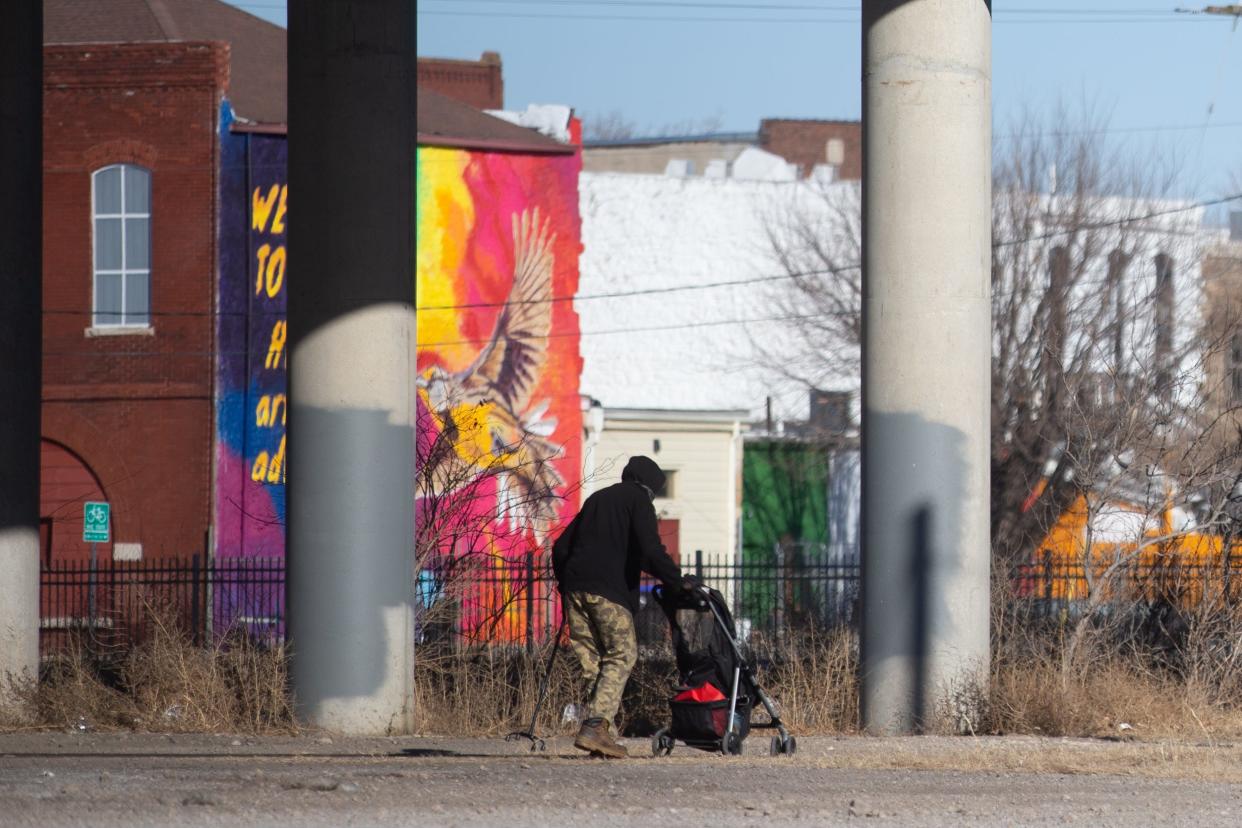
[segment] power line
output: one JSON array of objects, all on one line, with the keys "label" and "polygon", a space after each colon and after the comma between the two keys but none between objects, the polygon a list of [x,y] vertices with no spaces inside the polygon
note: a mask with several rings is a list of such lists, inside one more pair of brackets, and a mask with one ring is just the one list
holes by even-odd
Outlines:
[{"label": "power line", "polygon": [[[583,337],[695,329],[741,324],[799,321],[806,321],[833,316],[845,316],[850,312],[842,311],[817,314],[787,315],[778,315],[763,317],[740,318],[699,322],[617,328],[591,331],[549,333],[545,336],[527,336],[514,338],[520,341],[541,340],[546,338]],[[491,337],[491,333],[481,337],[456,340],[432,342],[419,342],[418,347],[443,347],[465,345],[474,345],[488,341]]]},{"label": "power line", "polygon": [[[848,5],[828,5],[820,3],[771,3],[731,2],[704,2],[700,0],[465,0],[472,3],[483,4],[529,6],[627,7],[654,8],[698,8],[716,10],[797,11],[843,12],[860,13],[860,5],[856,3]],[[1015,14],[1032,15],[1145,15],[1171,17],[1177,14],[1174,10],[1101,8],[1032,8],[1000,8],[996,13],[1003,15]],[[424,2],[458,3],[462,0],[426,0]]]},{"label": "power line", "polygon": [[1181,213],[1222,204],[1242,199],[1242,193],[1236,193],[1225,197],[1191,203],[1180,207],[1151,212],[1140,216],[1097,222],[1089,222],[1064,230],[1051,231],[1035,236],[997,242],[996,246],[1010,246],[1041,241],[1086,230],[1099,230]]},{"label": "power line", "polygon": [[[431,10],[417,9],[419,16],[444,16],[519,19],[547,19],[593,21],[678,22],[709,23],[842,24],[858,25],[859,18],[743,17],[730,17],[699,15],[603,14],[572,14],[553,12],[528,12],[453,10]],[[1076,24],[1216,23],[1209,17],[1191,17],[1171,15],[1163,17],[1079,17],[1015,19],[1002,16],[996,21],[1007,25],[1024,24],[1031,25],[1071,23]]]},{"label": "power line", "polygon": [[[630,7],[667,8],[696,8],[716,10],[799,11],[842,12],[859,13],[859,5],[830,5],[797,3],[793,4],[785,3],[772,4],[721,2],[697,2],[693,0],[467,0],[467,2],[503,5],[535,6]],[[460,0],[425,0],[425,2],[456,3]]]},{"label": "power line", "polygon": [[[705,283],[587,294],[554,296],[546,299],[536,299],[417,307],[416,311],[439,311],[494,308],[513,306],[537,305],[568,301],[583,301],[597,299],[652,295],[790,280],[815,276],[829,275],[859,268],[862,264],[854,262],[836,267],[779,274],[774,274]],[[998,241],[995,246],[1004,247],[1046,240],[1078,232],[1103,229],[1191,211],[1242,199],[1242,192],[1232,195],[1130,217],[1100,222],[1080,224],[1066,230],[1056,230],[1034,236]]]},{"label": "power line", "polygon": [[545,304],[562,301],[578,301],[648,295],[653,295],[745,285],[823,275],[827,275],[860,268],[860,264],[850,264],[833,269],[829,268],[728,280],[655,288],[573,295],[557,296],[546,299],[539,299],[498,302],[485,302],[456,305],[423,306],[415,309],[419,311],[436,311],[491,308],[535,304]]},{"label": "power line", "polygon": [[[1224,121],[1207,124],[1162,124],[1075,130],[1055,130],[1035,132],[1017,131],[993,134],[994,141],[1017,141],[1041,138],[1185,131],[1196,131],[1206,129],[1231,129],[1242,128],[1242,121]],[[715,141],[724,144],[744,144],[748,142],[740,138],[736,140],[716,139],[711,135],[632,135],[634,141],[645,141],[647,145],[625,145],[626,139],[618,139],[616,144],[598,144],[594,138],[584,139],[583,152],[609,157],[628,156],[651,157],[650,144],[666,145],[684,143],[699,143]],[[809,119],[813,120],[830,120],[834,122],[861,123],[857,118]],[[594,116],[589,113],[583,113],[582,119],[588,132]],[[611,174],[613,170],[583,170],[587,174]],[[457,163],[444,159],[428,159],[425,163]],[[632,174],[660,175],[659,171],[648,173],[627,173]]]},{"label": "power line", "polygon": [[[1021,131],[1001,134],[994,136],[998,139],[1016,140],[1035,137],[1066,137],[1090,135],[1119,134],[1152,132],[1183,131],[1199,130],[1205,128],[1204,124],[1166,124],[1160,125],[1121,127],[1104,127],[1096,129],[1072,130],[1055,130],[1051,131],[1026,133]],[[1242,127],[1242,121],[1230,121],[1211,124],[1208,128],[1235,128]]]},{"label": "power line", "polygon": [[[701,283],[574,295],[555,296],[544,299],[484,302],[416,307],[415,311],[442,311],[497,308],[551,303],[666,294],[791,280],[840,273],[860,268],[861,264],[854,262],[833,268],[825,268]],[[1055,230],[1033,236],[997,241],[994,246],[1003,247],[1042,241],[1078,232],[1110,228],[1223,204],[1242,199],[1242,192],[1219,198],[1197,202],[1141,215],[1099,222],[1081,224],[1062,230]],[[147,315],[153,317],[236,317],[247,316],[247,311],[162,311],[150,310]],[[91,315],[96,311],[87,309],[80,310],[58,308],[42,310],[45,315]],[[280,317],[283,312],[277,310],[248,315]],[[151,355],[166,354],[170,352],[151,351]]]},{"label": "power line", "polygon": [[718,23],[804,24],[813,23],[846,24],[857,25],[859,21],[853,18],[782,18],[736,17],[621,15],[579,15],[548,13],[489,12],[481,11],[425,11],[420,9],[416,12],[421,16],[443,16],[524,19],[553,19],[609,22],[614,21],[671,22]]}]

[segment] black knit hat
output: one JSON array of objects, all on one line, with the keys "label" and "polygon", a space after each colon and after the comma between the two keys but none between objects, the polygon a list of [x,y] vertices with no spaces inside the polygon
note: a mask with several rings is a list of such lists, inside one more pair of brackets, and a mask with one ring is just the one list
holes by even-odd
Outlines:
[{"label": "black knit hat", "polygon": [[653,492],[658,492],[664,487],[666,476],[656,462],[645,456],[638,455],[630,458],[622,473],[622,480],[638,482],[646,486]]}]

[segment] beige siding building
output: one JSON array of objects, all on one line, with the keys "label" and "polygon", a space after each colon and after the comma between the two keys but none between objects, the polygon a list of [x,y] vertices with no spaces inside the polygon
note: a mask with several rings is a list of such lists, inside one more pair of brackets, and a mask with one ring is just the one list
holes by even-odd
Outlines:
[{"label": "beige siding building", "polygon": [[657,462],[669,477],[665,492],[658,493],[655,504],[661,523],[661,533],[670,554],[679,553],[683,565],[692,566],[696,549],[706,556],[731,559],[736,548],[739,515],[742,436],[748,413],[744,410],[700,411],[601,408],[597,406],[589,410],[586,419],[586,454],[582,497],[619,481],[625,464],[630,456],[644,454]]}]

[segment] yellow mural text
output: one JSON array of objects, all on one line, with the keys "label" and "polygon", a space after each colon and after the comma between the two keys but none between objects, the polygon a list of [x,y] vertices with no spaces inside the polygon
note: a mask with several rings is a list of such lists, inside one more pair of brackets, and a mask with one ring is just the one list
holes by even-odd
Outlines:
[{"label": "yellow mural text", "polygon": [[267,451],[261,451],[257,456],[252,467],[251,476],[252,480],[256,482],[279,483],[283,484],[286,480],[284,471],[286,448],[286,437],[282,436],[277,453],[270,457]]},{"label": "yellow mural text", "polygon": [[271,334],[270,344],[264,366],[269,369],[279,368],[283,354],[287,333],[287,324],[283,319],[274,323]]},{"label": "yellow mural text", "polygon": [[287,406],[286,396],[282,394],[269,395],[265,394],[260,399],[256,407],[256,425],[260,427],[275,427],[278,416],[281,427],[286,424]]},{"label": "yellow mural text", "polygon": [[262,244],[257,251],[258,267],[256,271],[256,285],[255,290],[256,296],[265,290],[268,298],[275,298],[282,288],[285,273],[287,256],[285,247],[281,245],[273,250],[270,244]]},{"label": "yellow mural text", "polygon": [[[252,229],[260,232],[283,233],[285,229],[284,220],[286,212],[287,185],[272,184],[266,196],[261,195],[260,188],[256,187],[252,195]],[[267,225],[271,219],[271,227],[269,232]],[[275,208],[275,215],[272,219],[273,208]]]}]

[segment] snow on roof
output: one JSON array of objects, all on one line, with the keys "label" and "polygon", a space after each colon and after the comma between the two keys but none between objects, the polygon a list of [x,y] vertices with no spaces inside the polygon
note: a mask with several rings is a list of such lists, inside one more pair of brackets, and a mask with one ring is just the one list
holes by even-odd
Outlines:
[{"label": "snow on roof", "polygon": [[[782,332],[779,309],[773,303],[773,280],[673,292],[656,292],[591,299],[591,295],[663,290],[667,287],[751,280],[785,273],[774,254],[767,230],[781,204],[810,195],[807,183],[584,172],[580,178],[583,253],[580,260],[580,285],[575,307],[580,316],[584,365],[580,388],[606,407],[666,409],[743,409],[759,417],[770,395],[780,416],[806,417],[808,389],[759,364],[757,342],[779,345]],[[852,389],[857,381],[843,380],[839,387]]]},{"label": "snow on roof", "polygon": [[528,104],[526,111],[516,111],[489,109],[484,111],[488,114],[522,127],[533,129],[546,136],[562,143],[570,143],[570,121],[572,114],[570,107],[564,105],[538,104]]}]

